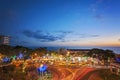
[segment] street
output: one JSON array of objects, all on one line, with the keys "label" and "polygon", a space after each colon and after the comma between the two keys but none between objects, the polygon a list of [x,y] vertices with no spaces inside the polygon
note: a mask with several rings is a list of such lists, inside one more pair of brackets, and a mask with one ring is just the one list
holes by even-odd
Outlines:
[{"label": "street", "polygon": [[71,66],[73,67],[61,66],[49,66],[49,68],[48,68],[53,74],[53,80],[82,80],[83,77],[87,75],[85,74],[87,74],[92,71],[96,69],[92,68],[86,67],[79,67]]}]

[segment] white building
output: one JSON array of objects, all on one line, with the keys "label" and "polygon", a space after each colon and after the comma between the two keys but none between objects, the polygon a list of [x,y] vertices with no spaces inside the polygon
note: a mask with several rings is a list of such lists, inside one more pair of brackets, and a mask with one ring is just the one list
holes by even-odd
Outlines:
[{"label": "white building", "polygon": [[0,45],[9,45],[10,40],[10,36],[0,36]]}]

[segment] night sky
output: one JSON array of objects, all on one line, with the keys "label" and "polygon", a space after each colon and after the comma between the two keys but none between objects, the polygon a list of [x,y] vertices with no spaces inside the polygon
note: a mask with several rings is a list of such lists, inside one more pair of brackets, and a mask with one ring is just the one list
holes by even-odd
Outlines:
[{"label": "night sky", "polygon": [[0,0],[0,35],[6,35],[11,37],[10,45],[18,45],[35,47],[40,46],[120,46],[120,0]]}]

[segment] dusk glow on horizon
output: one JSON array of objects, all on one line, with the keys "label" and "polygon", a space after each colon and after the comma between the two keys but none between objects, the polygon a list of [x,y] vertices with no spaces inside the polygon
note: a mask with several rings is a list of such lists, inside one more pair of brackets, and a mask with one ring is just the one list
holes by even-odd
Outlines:
[{"label": "dusk glow on horizon", "polygon": [[0,0],[0,35],[6,35],[11,37],[11,40],[10,45],[14,45],[33,46],[33,47],[40,46],[120,46],[120,0]]}]

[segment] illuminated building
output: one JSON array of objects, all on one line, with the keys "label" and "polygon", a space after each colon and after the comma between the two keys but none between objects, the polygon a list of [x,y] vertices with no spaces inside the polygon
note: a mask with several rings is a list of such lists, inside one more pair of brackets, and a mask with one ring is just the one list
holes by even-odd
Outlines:
[{"label": "illuminated building", "polygon": [[115,74],[118,75],[120,75],[120,63],[111,63],[110,66],[110,71]]},{"label": "illuminated building", "polygon": [[89,49],[68,49],[66,50],[70,53],[87,53],[91,50]]},{"label": "illuminated building", "polygon": [[10,37],[8,36],[0,36],[0,45],[9,45]]}]

